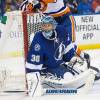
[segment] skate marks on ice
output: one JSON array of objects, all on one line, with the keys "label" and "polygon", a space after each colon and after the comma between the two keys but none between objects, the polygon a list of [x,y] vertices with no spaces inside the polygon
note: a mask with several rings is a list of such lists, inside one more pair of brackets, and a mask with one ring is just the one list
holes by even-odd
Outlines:
[{"label": "skate marks on ice", "polygon": [[[97,98],[100,98],[100,80],[99,80],[95,82],[94,83],[92,87],[90,91],[89,89],[89,94],[78,96],[80,95],[64,95],[66,94],[62,95],[45,95],[40,97],[36,97],[32,98],[27,95],[25,94],[27,93],[13,93],[5,95],[6,96],[0,95],[0,100],[53,100],[57,99],[58,100],[62,100],[63,97],[63,100],[69,99],[76,100],[89,100],[90,97],[91,100],[95,100],[93,99],[98,100],[100,100]],[[94,65],[95,65],[99,66],[100,62],[100,56],[99,58],[100,52],[100,50],[96,50],[94,54],[94,51],[88,51],[86,52],[90,52],[88,53],[92,55],[92,62],[93,60],[95,61],[91,63]],[[85,90],[84,88],[83,90]]]}]

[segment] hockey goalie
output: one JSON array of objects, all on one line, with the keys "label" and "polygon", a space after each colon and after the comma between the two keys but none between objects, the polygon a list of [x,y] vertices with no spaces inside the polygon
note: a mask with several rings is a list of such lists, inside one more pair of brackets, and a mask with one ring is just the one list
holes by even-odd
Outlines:
[{"label": "hockey goalie", "polygon": [[76,52],[77,46],[68,39],[66,28],[59,25],[57,25],[57,23],[53,17],[49,16],[45,16],[42,20],[42,27],[41,25],[42,31],[36,33],[32,41],[28,54],[26,64],[26,74],[28,86],[28,92],[30,96],[38,96],[43,95],[43,89],[46,88],[53,88],[57,89],[58,88],[73,88],[78,89],[81,87],[85,87],[86,83],[91,84],[87,87],[91,86],[92,83],[93,85],[94,80],[99,79],[99,74],[98,76],[99,71],[98,69],[90,66],[90,59],[88,54],[84,53],[84,57],[79,56]]}]

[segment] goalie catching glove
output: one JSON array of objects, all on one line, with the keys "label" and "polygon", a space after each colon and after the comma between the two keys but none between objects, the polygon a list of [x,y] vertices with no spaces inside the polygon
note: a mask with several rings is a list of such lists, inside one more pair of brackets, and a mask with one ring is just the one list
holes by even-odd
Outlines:
[{"label": "goalie catching glove", "polygon": [[74,75],[77,74],[79,74],[89,69],[93,72],[95,76],[95,80],[99,80],[100,78],[100,70],[96,67],[91,66],[90,61],[90,56],[86,53],[84,53],[84,58],[76,56],[73,57],[70,61],[70,62],[65,63],[64,66],[72,71]]}]

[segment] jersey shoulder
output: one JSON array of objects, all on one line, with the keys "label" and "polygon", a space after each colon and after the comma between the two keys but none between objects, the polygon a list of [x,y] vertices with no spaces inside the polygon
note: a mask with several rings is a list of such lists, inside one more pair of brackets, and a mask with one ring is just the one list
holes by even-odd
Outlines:
[{"label": "jersey shoulder", "polygon": [[40,45],[42,40],[43,42],[43,36],[41,31],[40,31],[36,33],[33,38],[32,43],[40,43]]},{"label": "jersey shoulder", "polygon": [[42,31],[39,31],[38,33],[37,31],[34,37],[35,38],[40,38],[42,35]]}]

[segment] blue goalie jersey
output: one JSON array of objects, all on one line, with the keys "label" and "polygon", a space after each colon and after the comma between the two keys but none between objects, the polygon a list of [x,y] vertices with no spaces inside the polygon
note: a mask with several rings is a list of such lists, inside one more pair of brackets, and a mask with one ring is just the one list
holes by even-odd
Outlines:
[{"label": "blue goalie jersey", "polygon": [[69,38],[68,40],[68,35],[65,28],[60,26],[61,25],[57,26],[56,30],[55,31],[57,34],[56,38],[53,40],[49,40],[44,37],[41,31],[37,33],[36,34],[34,37],[29,50],[27,58],[27,63],[31,64],[32,65],[42,65],[47,68],[50,69],[58,68],[62,63],[66,61],[70,61],[70,60],[74,55],[76,47],[71,42]]}]

